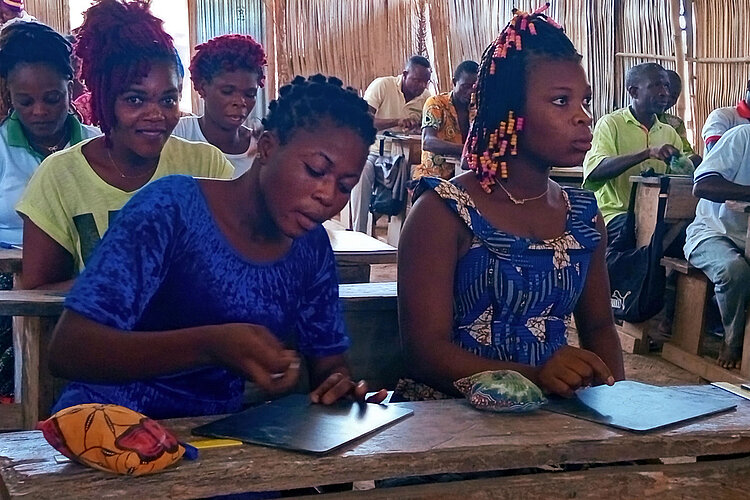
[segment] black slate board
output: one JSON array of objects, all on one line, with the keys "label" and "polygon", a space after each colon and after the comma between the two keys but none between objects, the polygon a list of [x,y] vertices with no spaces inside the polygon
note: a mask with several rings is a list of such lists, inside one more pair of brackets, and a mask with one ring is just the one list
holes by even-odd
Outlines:
[{"label": "black slate board", "polygon": [[713,386],[659,387],[632,381],[620,381],[610,387],[605,385],[578,390],[576,396],[570,399],[558,398],[550,398],[549,402],[543,409],[631,431],[645,432],[692,419],[732,409],[737,406],[737,398]]},{"label": "black slate board", "polygon": [[193,434],[203,436],[235,439],[248,443],[314,453],[326,453],[347,443],[412,414],[412,410],[395,406],[358,403],[346,399],[329,406],[311,403],[308,396],[303,394],[293,394],[288,396],[244,411],[196,428],[192,430]]}]

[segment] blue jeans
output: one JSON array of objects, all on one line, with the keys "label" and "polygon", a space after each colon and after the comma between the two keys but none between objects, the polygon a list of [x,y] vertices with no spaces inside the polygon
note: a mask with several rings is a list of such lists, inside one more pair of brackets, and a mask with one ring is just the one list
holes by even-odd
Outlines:
[{"label": "blue jeans", "polygon": [[721,237],[710,237],[697,245],[690,255],[689,262],[697,268],[701,269],[714,284],[716,297],[721,316],[725,334],[724,342],[730,353],[740,355],[742,351],[745,323],[746,308],[750,299],[750,265],[744,255],[744,251],[736,246],[729,238]]}]

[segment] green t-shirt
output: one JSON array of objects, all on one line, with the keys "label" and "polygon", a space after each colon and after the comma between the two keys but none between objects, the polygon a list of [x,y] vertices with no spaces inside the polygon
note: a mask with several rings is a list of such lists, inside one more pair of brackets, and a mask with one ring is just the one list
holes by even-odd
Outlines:
[{"label": "green t-shirt", "polygon": [[[25,215],[35,224],[68,251],[74,258],[75,272],[80,272],[107,229],[111,220],[137,191],[126,192],[105,182],[90,166],[82,152],[82,147],[90,141],[87,140],[45,159],[33,175],[23,196],[15,209]],[[150,181],[172,174],[183,174],[199,177],[231,179],[234,169],[220,150],[208,144],[193,143],[171,136],[163,148],[157,167]]]},{"label": "green t-shirt", "polygon": [[627,212],[630,197],[631,185],[629,178],[649,168],[653,168],[655,173],[669,173],[669,168],[665,162],[655,159],[648,159],[635,165],[617,177],[604,181],[590,181],[587,176],[606,158],[639,152],[645,149],[670,144],[682,151],[682,141],[677,132],[670,126],[656,120],[650,129],[646,129],[633,115],[628,106],[601,117],[594,127],[592,147],[587,153],[583,163],[584,177],[583,187],[593,191],[606,224],[617,215]]}]

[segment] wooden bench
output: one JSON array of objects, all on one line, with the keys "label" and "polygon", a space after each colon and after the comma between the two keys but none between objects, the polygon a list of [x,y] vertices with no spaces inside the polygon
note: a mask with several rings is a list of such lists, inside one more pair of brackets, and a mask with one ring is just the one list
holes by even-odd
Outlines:
[{"label": "wooden bench", "polygon": [[[36,290],[0,291],[0,316],[14,316],[15,389],[17,404],[0,405],[0,430],[33,429],[39,420],[47,417],[56,396],[56,389],[61,382],[50,375],[48,368],[47,350],[53,329],[63,309],[64,296],[59,292]],[[348,354],[354,377],[367,380],[372,388],[393,388],[402,374],[404,365],[399,334],[397,308],[397,287],[395,282],[340,285],[340,299],[345,322],[352,340],[352,345]]]},{"label": "wooden bench", "polygon": [[705,336],[705,317],[711,283],[703,272],[682,259],[665,257],[660,261],[664,267],[677,273],[675,308],[671,339],[663,345],[662,357],[674,364],[709,381],[721,381],[739,383],[746,381],[745,377],[735,370],[727,370],[717,365],[716,360],[703,357],[703,343]]}]

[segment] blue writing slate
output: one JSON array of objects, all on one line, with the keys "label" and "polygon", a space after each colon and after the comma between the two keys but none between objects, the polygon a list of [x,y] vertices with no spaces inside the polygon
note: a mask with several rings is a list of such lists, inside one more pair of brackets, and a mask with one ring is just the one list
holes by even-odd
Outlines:
[{"label": "blue writing slate", "polygon": [[568,399],[552,397],[543,409],[627,430],[643,432],[732,409],[737,406],[737,398],[709,385],[697,386],[659,387],[632,381],[620,381],[611,386],[604,385],[577,390],[575,397]]},{"label": "blue writing slate", "polygon": [[248,443],[314,453],[325,453],[412,414],[412,409],[375,404],[361,404],[346,399],[329,406],[311,403],[307,394],[293,394],[283,398],[261,405],[193,429],[192,433],[196,435],[239,440]]}]

